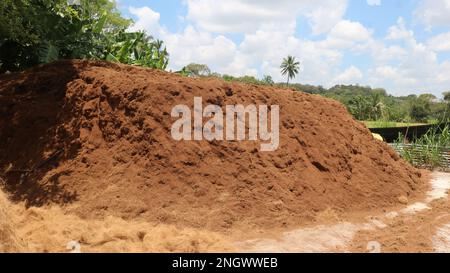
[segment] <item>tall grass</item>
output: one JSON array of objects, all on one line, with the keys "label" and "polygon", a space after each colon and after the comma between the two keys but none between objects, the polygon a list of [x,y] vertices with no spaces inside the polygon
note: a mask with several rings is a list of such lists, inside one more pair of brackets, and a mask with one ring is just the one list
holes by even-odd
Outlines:
[{"label": "tall grass", "polygon": [[399,151],[401,156],[412,164],[420,167],[437,168],[449,168],[448,163],[444,155],[450,148],[450,126],[448,125],[441,129],[437,126],[432,128],[423,136],[414,140],[406,145],[401,145],[406,143],[404,136],[400,134],[394,145],[396,146]]}]

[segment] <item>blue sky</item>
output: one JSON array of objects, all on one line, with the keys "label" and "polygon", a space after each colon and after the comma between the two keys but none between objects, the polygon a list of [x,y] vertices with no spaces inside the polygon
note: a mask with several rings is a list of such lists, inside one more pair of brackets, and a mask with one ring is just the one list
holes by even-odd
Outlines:
[{"label": "blue sky", "polygon": [[357,84],[383,88],[396,95],[427,92],[439,95],[444,91],[450,90],[450,9],[450,0],[264,0],[229,0],[225,1],[209,0],[118,0],[120,12],[136,21],[131,30],[144,30],[165,42],[171,55],[169,69],[176,70],[192,62],[207,64],[212,70],[222,74],[263,76],[270,75],[277,81],[284,81],[279,69],[282,58],[289,54],[297,57],[302,63],[302,71],[294,81],[330,87],[336,84]]}]

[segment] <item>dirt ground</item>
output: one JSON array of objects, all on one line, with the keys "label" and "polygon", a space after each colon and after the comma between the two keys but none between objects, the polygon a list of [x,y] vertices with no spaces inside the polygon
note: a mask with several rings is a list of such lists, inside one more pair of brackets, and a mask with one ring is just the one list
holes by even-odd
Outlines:
[{"label": "dirt ground", "polygon": [[429,191],[422,197],[394,210],[376,214],[364,214],[354,215],[346,219],[333,220],[330,216],[324,218],[324,224],[271,235],[264,239],[259,238],[242,242],[239,246],[241,250],[252,252],[346,252],[397,253],[438,252],[450,253],[450,199],[448,195],[450,187],[450,173],[436,173],[431,174]]},{"label": "dirt ground", "polygon": [[450,173],[432,173],[430,181],[430,186],[428,192],[415,200],[388,211],[353,214],[342,217],[331,211],[324,212],[317,218],[317,224],[310,224],[297,229],[285,229],[238,231],[225,233],[213,232],[203,229],[185,228],[139,221],[126,221],[120,218],[110,217],[103,220],[82,219],[75,215],[67,214],[57,207],[49,208],[34,208],[26,209],[22,206],[8,202],[2,193],[0,200],[0,240],[5,243],[0,244],[0,252],[68,252],[73,251],[71,243],[78,242],[81,252],[364,252],[450,252],[450,199],[448,195],[450,187]]},{"label": "dirt ground", "polygon": [[450,187],[450,174],[446,173],[436,173],[434,176],[434,186],[423,201],[424,202],[413,203],[406,208],[396,213],[392,212],[383,218],[384,225],[371,230],[361,230],[356,233],[346,250],[353,252],[367,252],[369,242],[379,242],[381,252],[439,252],[450,253],[450,199],[448,195]]}]

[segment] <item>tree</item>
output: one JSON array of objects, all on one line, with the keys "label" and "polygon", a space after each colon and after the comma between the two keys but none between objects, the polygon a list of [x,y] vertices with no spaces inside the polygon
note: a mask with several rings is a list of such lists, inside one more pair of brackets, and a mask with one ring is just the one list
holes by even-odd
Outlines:
[{"label": "tree", "polygon": [[421,122],[426,120],[427,117],[429,113],[428,109],[426,109],[425,105],[416,103],[411,106],[410,113],[411,118],[415,121]]},{"label": "tree", "polygon": [[101,59],[164,69],[168,62],[168,54],[161,41],[154,41],[151,36],[139,32],[131,33],[127,31],[132,21],[122,17],[116,8],[115,1],[105,0],[2,0],[0,4],[0,72],[19,70],[41,63],[47,63],[59,59]]},{"label": "tree", "polygon": [[264,75],[262,81],[264,84],[269,85],[274,85],[274,82],[271,76],[269,75]]},{"label": "tree", "polygon": [[443,122],[448,122],[450,119],[450,91],[448,91],[443,93],[443,99],[446,104],[447,104],[443,112],[443,114],[441,120]]},{"label": "tree", "polygon": [[356,119],[361,120],[366,120],[369,118],[370,104],[369,100],[366,97],[359,95],[350,100],[348,104],[349,110]]},{"label": "tree", "polygon": [[295,78],[296,76],[299,72],[300,62],[297,62],[295,58],[295,57],[289,55],[288,57],[284,58],[282,63],[280,67],[281,68],[281,72],[283,76],[287,75],[287,85],[289,85],[289,80]]},{"label": "tree", "polygon": [[437,100],[437,97],[435,95],[427,93],[423,93],[425,94],[420,94],[418,98],[420,99],[431,103]]},{"label": "tree", "polygon": [[426,121],[426,120],[429,116],[431,112],[430,109],[430,104],[431,104],[429,100],[415,96],[410,96],[409,101],[410,105],[410,109],[409,113],[412,120],[415,121],[421,122]]},{"label": "tree", "polygon": [[209,76],[211,75],[211,71],[209,67],[205,64],[200,64],[192,63],[188,65],[184,67],[183,67],[182,71],[186,71],[184,72],[187,73],[188,76],[194,77]]},{"label": "tree", "polygon": [[102,54],[100,54],[100,58],[108,61],[117,62],[128,64],[132,64],[157,69],[166,69],[168,62],[168,57],[169,55],[165,47],[163,49],[163,43],[159,40],[155,40],[150,36],[143,32],[128,32],[120,31],[119,33],[113,34],[108,34],[102,44],[105,45]]},{"label": "tree", "polygon": [[116,9],[114,1],[104,0],[93,1],[85,0],[77,0],[78,4],[74,5],[74,1],[60,0],[5,0],[0,2],[0,56],[1,70],[19,70],[40,63],[50,62],[60,58],[86,58],[97,56],[101,50],[100,37],[106,32],[127,28],[131,24],[130,20],[122,18]]},{"label": "tree", "polygon": [[385,106],[381,98],[381,93],[377,92],[373,92],[369,98],[369,119],[373,120],[377,120],[381,118],[379,117],[385,116]]},{"label": "tree", "polygon": [[448,102],[449,104],[450,102],[450,91],[445,92],[443,93],[443,97],[444,101]]}]

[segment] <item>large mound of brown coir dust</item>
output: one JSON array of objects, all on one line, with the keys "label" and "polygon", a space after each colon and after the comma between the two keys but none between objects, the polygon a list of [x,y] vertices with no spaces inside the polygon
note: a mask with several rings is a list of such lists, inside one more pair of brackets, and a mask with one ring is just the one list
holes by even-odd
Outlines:
[{"label": "large mound of brown coir dust", "polygon": [[[340,103],[323,97],[269,87],[226,82],[216,79],[193,79],[166,72],[103,62],[85,61],[61,61],[22,72],[0,76],[0,174],[6,182],[3,187],[14,202],[25,201],[28,206],[59,204],[68,212],[73,212],[84,218],[96,218],[107,216],[144,219],[151,222],[221,230],[242,226],[266,228],[295,226],[312,220],[319,213],[329,209],[341,214],[396,205],[400,196],[412,196],[423,184],[420,172],[403,161],[385,144],[375,140],[365,126],[354,120]],[[261,152],[258,141],[174,141],[171,136],[171,126],[176,119],[171,117],[171,109],[178,104],[185,104],[193,109],[194,96],[202,96],[203,104],[227,105],[280,105],[280,146],[275,152]]]}]

